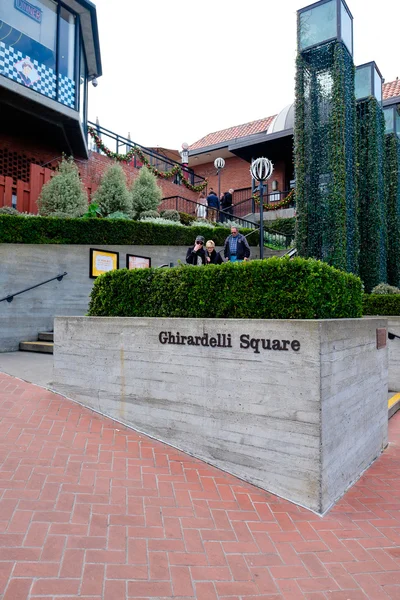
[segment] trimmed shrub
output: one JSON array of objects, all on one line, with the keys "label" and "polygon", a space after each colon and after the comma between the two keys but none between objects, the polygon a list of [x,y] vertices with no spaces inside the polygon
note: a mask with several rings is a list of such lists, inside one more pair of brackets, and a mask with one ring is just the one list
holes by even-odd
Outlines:
[{"label": "trimmed shrub", "polygon": [[400,316],[400,294],[364,294],[363,299],[363,314],[371,316]]},{"label": "trimmed shrub", "polygon": [[395,294],[400,294],[400,289],[396,287],[390,285],[386,283],[380,283],[372,289],[371,294],[378,294],[382,295]]},{"label": "trimmed shrub", "polygon": [[[213,239],[217,245],[223,245],[226,237],[226,230],[221,228],[215,228],[211,235],[209,228],[199,226],[191,228],[183,227],[175,223],[169,226],[139,221],[116,219],[60,219],[29,215],[0,215],[0,243],[53,244],[127,245],[150,245],[191,246],[195,240],[193,236],[200,235]],[[247,238],[250,245],[256,246],[258,240],[256,232]],[[240,230],[245,236],[250,230]]]},{"label": "trimmed shrub", "polygon": [[143,212],[151,210],[157,210],[163,195],[161,188],[158,185],[156,176],[145,166],[140,169],[138,177],[134,181],[131,189],[132,207],[134,217],[138,218]]},{"label": "trimmed shrub", "polygon": [[194,221],[196,221],[197,217],[197,216],[188,214],[183,212],[179,212],[180,220],[180,222],[184,225],[189,225]]},{"label": "trimmed shrub", "polygon": [[54,176],[43,186],[38,202],[38,210],[40,215],[47,216],[62,214],[72,217],[78,217],[82,215],[86,212],[88,205],[88,199],[79,175],[79,171],[72,158],[67,159],[63,158]]},{"label": "trimmed shrub", "polygon": [[[198,219],[190,223],[189,227],[196,227],[201,226],[214,229],[215,226],[211,223],[205,220]],[[226,236],[230,235],[230,231],[229,229],[225,229],[225,232]]]},{"label": "trimmed shrub", "polygon": [[14,215],[18,215],[20,214],[19,211],[12,207],[8,206],[2,206],[4,207],[0,207],[0,214]]},{"label": "trimmed shrub", "polygon": [[157,219],[161,217],[161,215],[158,211],[154,210],[149,210],[141,213],[140,218],[142,220],[148,218]]},{"label": "trimmed shrub", "polygon": [[274,232],[279,233],[286,236],[293,236],[294,238],[295,232],[295,225],[296,221],[295,216],[291,218],[281,218],[271,221],[264,221],[264,227],[266,230],[270,230]]},{"label": "trimmed shrub", "polygon": [[264,261],[258,260],[240,263],[229,263],[204,267],[182,266],[169,269],[139,269],[130,271],[125,269],[109,272],[96,279],[91,295],[89,316],[163,317],[198,318],[301,319],[353,318],[362,316],[362,283],[358,277],[338,270],[322,262],[311,259],[280,259],[275,257]]},{"label": "trimmed shrub", "polygon": [[159,216],[158,218],[153,218],[151,217],[141,218],[141,222],[154,223],[158,225],[164,225],[162,226],[168,225],[172,225],[180,227],[184,227],[183,226],[180,222],[178,222],[164,218]]},{"label": "trimmed shrub", "polygon": [[129,220],[130,218],[130,216],[129,215],[125,213],[120,211],[116,211],[116,212],[110,214],[105,218],[112,219],[122,219]]},{"label": "trimmed shrub", "polygon": [[160,216],[165,219],[167,219],[173,221],[180,222],[180,215],[178,211],[173,209],[167,209],[160,212]]},{"label": "trimmed shrub", "polygon": [[132,209],[132,199],[126,183],[126,176],[121,164],[115,163],[106,170],[102,177],[100,185],[93,196],[93,202],[97,204],[103,216],[107,216],[116,212],[120,212],[131,215]]}]

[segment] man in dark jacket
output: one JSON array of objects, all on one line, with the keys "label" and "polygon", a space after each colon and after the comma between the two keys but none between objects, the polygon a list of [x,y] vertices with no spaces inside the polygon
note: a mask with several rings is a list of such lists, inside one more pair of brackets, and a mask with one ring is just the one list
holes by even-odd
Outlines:
[{"label": "man in dark jacket", "polygon": [[232,216],[233,214],[232,204],[233,200],[233,189],[229,189],[229,191],[224,193],[223,199],[221,202],[221,209],[223,212],[220,216],[220,221],[221,223],[229,219],[228,215]]},{"label": "man in dark jacket", "polygon": [[209,195],[207,197],[208,212],[207,213],[208,218],[212,221],[216,221],[217,219],[217,211],[219,211],[220,207],[220,202],[216,194],[212,188],[211,187]]},{"label": "man in dark jacket", "polygon": [[231,235],[226,238],[224,248],[224,255],[226,261],[236,262],[247,261],[250,256],[250,248],[246,239],[243,235],[238,232],[238,228],[235,226],[231,226]]},{"label": "man in dark jacket", "polygon": [[204,243],[205,241],[203,236],[197,236],[193,248],[192,246],[188,248],[186,256],[186,263],[196,266],[206,265],[206,253],[204,249]]}]

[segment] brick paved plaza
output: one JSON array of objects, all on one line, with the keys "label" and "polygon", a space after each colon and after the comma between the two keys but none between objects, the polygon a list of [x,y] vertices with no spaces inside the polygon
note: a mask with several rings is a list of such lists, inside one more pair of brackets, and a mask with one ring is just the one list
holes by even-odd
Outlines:
[{"label": "brick paved plaza", "polygon": [[383,455],[324,519],[258,489],[169,447],[123,427],[51,392],[0,373],[0,600],[71,600],[78,597],[82,600],[166,599],[231,600],[371,600],[400,599],[400,413],[390,420],[390,445]]}]

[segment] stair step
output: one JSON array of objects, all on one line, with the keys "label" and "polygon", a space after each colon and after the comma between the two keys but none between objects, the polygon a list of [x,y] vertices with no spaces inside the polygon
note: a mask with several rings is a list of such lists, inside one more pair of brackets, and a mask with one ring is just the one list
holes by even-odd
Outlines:
[{"label": "stair step", "polygon": [[52,342],[54,342],[54,332],[39,332],[38,336],[38,340]]},{"label": "stair step", "polygon": [[19,349],[23,351],[26,351],[42,353],[48,353],[53,354],[54,343],[50,342],[42,341],[27,341],[25,342],[20,342]]}]

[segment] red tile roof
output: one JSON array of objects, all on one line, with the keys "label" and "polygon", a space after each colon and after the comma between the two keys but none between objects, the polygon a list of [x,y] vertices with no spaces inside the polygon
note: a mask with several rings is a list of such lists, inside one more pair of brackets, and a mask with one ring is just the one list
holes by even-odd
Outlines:
[{"label": "red tile roof", "polygon": [[383,87],[383,99],[385,100],[394,97],[400,96],[400,79],[397,78],[395,81],[389,82],[384,84]]},{"label": "red tile roof", "polygon": [[[190,150],[194,150],[225,142],[227,142],[236,138],[241,138],[250,135],[263,132],[267,130],[274,117],[272,116],[263,119],[232,127],[209,134],[194,143],[190,146]],[[383,84],[383,99],[385,100],[394,97],[400,96],[400,79]]]},{"label": "red tile roof", "polygon": [[209,134],[200,139],[190,146],[190,150],[201,148],[227,141],[266,131],[274,117],[273,116],[232,127]]}]

